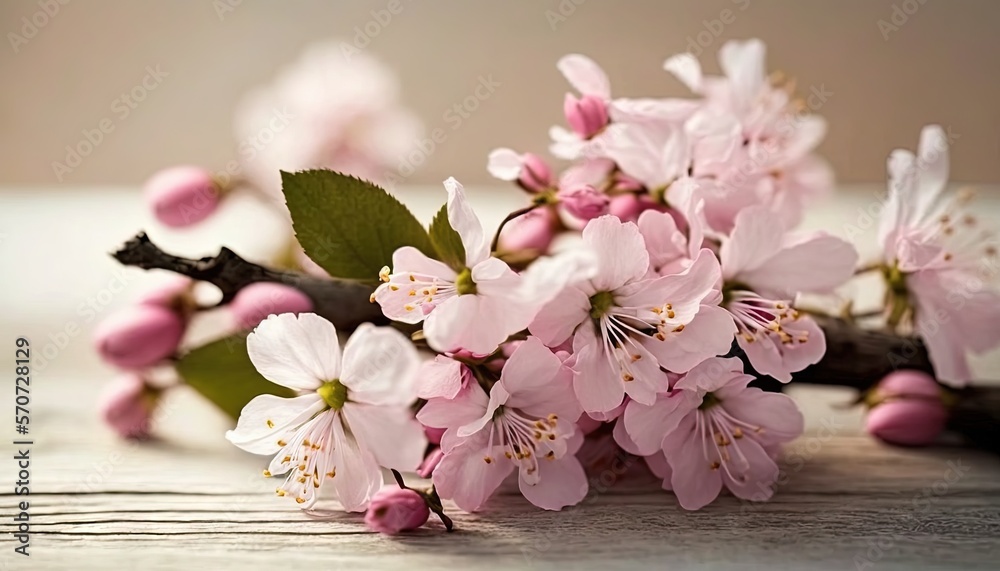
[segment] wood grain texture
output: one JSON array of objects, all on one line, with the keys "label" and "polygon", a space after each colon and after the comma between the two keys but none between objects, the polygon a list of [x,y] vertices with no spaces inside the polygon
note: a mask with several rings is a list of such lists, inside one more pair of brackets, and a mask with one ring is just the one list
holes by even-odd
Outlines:
[{"label": "wood grain texture", "polygon": [[[995,569],[1000,545],[1000,461],[991,455],[955,447],[908,451],[880,446],[858,432],[858,413],[830,407],[844,401],[844,393],[810,389],[792,391],[810,417],[809,432],[786,450],[777,495],[768,503],[750,503],[727,496],[700,512],[684,512],[638,464],[621,476],[610,470],[594,476],[591,493],[580,506],[556,514],[535,509],[512,490],[504,490],[484,514],[463,514],[446,504],[460,531],[446,535],[439,523],[404,537],[388,538],[367,531],[358,515],[338,513],[333,502],[319,504],[320,514],[305,514],[273,495],[274,481],[259,476],[265,459],[243,454],[222,440],[226,419],[184,389],[175,392],[157,421],[158,441],[140,445],[116,441],[99,426],[86,402],[87,385],[51,384],[38,399],[31,496],[32,556],[29,562],[5,549],[0,558],[4,569],[259,569],[268,567],[334,569],[425,569],[560,568],[583,569],[868,569]],[[10,533],[14,496],[6,492],[0,531]],[[13,479],[12,463],[4,462],[3,481]]]}]

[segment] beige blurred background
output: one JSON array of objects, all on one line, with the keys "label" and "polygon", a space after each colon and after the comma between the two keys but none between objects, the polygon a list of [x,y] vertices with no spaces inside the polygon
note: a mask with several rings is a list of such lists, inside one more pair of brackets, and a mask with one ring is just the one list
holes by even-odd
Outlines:
[{"label": "beige blurred background", "polygon": [[[795,76],[803,93],[814,87],[832,94],[821,110],[832,126],[821,151],[833,164],[841,182],[881,181],[885,155],[896,146],[914,147],[922,124],[940,122],[957,137],[953,149],[953,179],[968,182],[1000,182],[1000,2],[993,0],[644,0],[442,1],[398,0],[403,8],[382,25],[390,1],[230,0],[5,0],[0,6],[0,28],[6,39],[0,50],[0,184],[58,184],[51,163],[65,158],[65,147],[111,114],[112,101],[142,80],[147,66],[157,66],[168,75],[73,172],[63,177],[62,186],[102,183],[136,184],[159,166],[186,161],[216,168],[233,157],[232,108],[246,90],[273,78],[278,67],[292,59],[310,42],[336,37],[352,42],[361,29],[378,30],[364,48],[398,71],[405,100],[431,128],[448,126],[443,114],[474,91],[481,77],[491,77],[500,87],[437,149],[411,182],[436,182],[451,174],[468,183],[486,183],[485,156],[496,145],[544,152],[548,126],[561,121],[562,94],[569,88],[553,66],[560,56],[573,51],[588,54],[608,69],[616,95],[685,95],[686,89],[660,69],[666,56],[708,43],[699,59],[712,71],[718,70],[714,53],[725,39],[760,37],[769,45],[769,66]],[[24,18],[45,21],[29,39]],[[59,5],[58,13],[48,18],[36,15],[47,4]]]}]

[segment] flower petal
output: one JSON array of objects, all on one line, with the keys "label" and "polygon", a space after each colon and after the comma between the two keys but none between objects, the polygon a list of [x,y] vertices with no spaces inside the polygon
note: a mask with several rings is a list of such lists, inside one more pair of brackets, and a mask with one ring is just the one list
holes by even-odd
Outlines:
[{"label": "flower petal", "polygon": [[373,455],[361,449],[354,436],[346,433],[340,418],[332,422],[333,439],[332,464],[336,474],[331,480],[340,502],[347,512],[362,512],[367,508],[371,498],[383,485],[382,473]]},{"label": "flower petal", "polygon": [[644,339],[643,344],[656,358],[660,365],[672,372],[685,373],[708,358],[728,353],[737,329],[732,317],[726,310],[714,305],[701,305],[697,315],[680,331],[667,331],[663,341],[652,337]]},{"label": "flower petal", "polygon": [[681,420],[700,405],[701,399],[694,397],[690,391],[674,391],[667,394],[660,394],[653,405],[645,405],[636,401],[630,401],[620,422],[624,423],[625,428],[639,455],[650,455],[661,449],[663,438],[677,427]]},{"label": "flower petal", "polygon": [[469,382],[453,399],[437,398],[432,398],[417,412],[417,419],[424,425],[436,428],[457,428],[467,424],[485,415],[489,402],[489,397],[477,383]]},{"label": "flower petal", "polygon": [[445,180],[444,185],[448,193],[447,209],[449,222],[452,227],[460,236],[466,252],[466,266],[471,268],[489,257],[489,243],[486,238],[482,224],[471,207],[466,200],[464,188],[454,177]]},{"label": "flower petal", "polygon": [[536,506],[544,509],[557,511],[568,506],[576,505],[586,497],[589,487],[587,478],[582,466],[577,458],[570,454],[556,460],[539,459],[538,464],[538,478],[535,484],[530,483],[523,477],[519,477],[519,487],[524,497]]},{"label": "flower petal", "polygon": [[344,347],[343,367],[340,382],[349,389],[349,400],[370,404],[410,405],[416,397],[416,374],[420,363],[416,349],[410,340],[396,329],[389,327],[376,327],[369,323],[359,325]]},{"label": "flower petal", "polygon": [[729,238],[723,242],[720,252],[720,256],[724,279],[731,279],[760,267],[778,252],[781,246],[784,230],[780,224],[776,224],[773,216],[765,206],[750,206],[740,211],[736,216],[733,229]]},{"label": "flower petal", "polygon": [[666,60],[663,67],[667,71],[671,73],[694,93],[700,93],[702,88],[702,72],[700,64],[695,56],[689,53],[681,53],[673,56]]},{"label": "flower petal", "polygon": [[[432,478],[436,490],[442,498],[453,500],[458,507],[467,512],[473,512],[479,510],[493,494],[503,481],[515,468],[511,462],[504,461],[503,450],[498,446],[494,446],[493,451],[487,448],[487,434],[481,433],[471,437],[447,452],[434,472]],[[487,457],[493,458],[489,463],[483,460]]]},{"label": "flower petal", "polygon": [[[724,483],[731,493],[739,498],[750,501],[765,501],[773,495],[773,487],[779,476],[779,469],[777,465],[760,444],[752,439],[745,438],[734,442],[731,446],[739,449],[731,452],[732,459],[728,471],[720,469]],[[731,477],[730,472],[738,478]]]},{"label": "flower petal", "polygon": [[620,405],[624,397],[625,392],[619,371],[613,369],[593,333],[586,334],[587,328],[581,328],[574,341],[574,353],[577,357],[575,366],[574,391],[583,409],[587,412],[606,412],[614,409]]},{"label": "flower petal", "polygon": [[247,337],[247,350],[250,359],[259,373],[272,382],[296,390],[317,389],[323,382],[339,377],[341,370],[341,353],[336,330],[333,324],[320,316],[310,313],[270,315]]},{"label": "flower petal", "polygon": [[947,136],[943,128],[937,125],[928,125],[922,129],[918,150],[919,160],[919,191],[916,197],[916,219],[921,220],[928,216],[948,184],[949,170],[949,152]]},{"label": "flower petal", "polygon": [[577,54],[569,54],[558,60],[557,67],[571,85],[583,95],[594,95],[607,100],[611,97],[610,83],[607,76],[600,66],[588,57]]},{"label": "flower petal", "polygon": [[826,293],[843,284],[854,274],[858,259],[857,251],[851,244],[839,238],[823,233],[818,233],[811,236],[797,238],[783,247],[772,257],[754,269],[740,273],[739,280],[761,295],[771,295],[785,299],[792,298],[799,292]]},{"label": "flower petal", "polygon": [[487,169],[490,174],[498,179],[508,181],[514,181],[518,179],[521,173],[523,164],[523,156],[508,148],[497,148],[489,153]]},{"label": "flower petal", "polygon": [[324,409],[326,405],[315,392],[292,398],[284,398],[268,394],[260,395],[252,399],[242,410],[236,428],[226,432],[226,439],[245,451],[256,454],[275,454],[281,447],[277,442],[284,439],[299,426]]},{"label": "flower petal", "polygon": [[722,402],[721,407],[734,418],[760,428],[760,432],[755,432],[753,438],[765,445],[772,445],[791,441],[801,435],[804,429],[804,418],[794,400],[787,396],[779,393],[765,392],[758,388],[744,386],[731,395],[725,390],[720,391],[717,395]]},{"label": "flower petal", "polygon": [[715,451],[713,447],[706,446],[694,429],[693,414],[689,415],[678,429],[676,438],[683,438],[677,447],[665,451],[672,472],[671,485],[681,507],[687,510],[698,510],[715,500],[722,490],[722,479],[719,468],[713,469],[713,463],[718,461],[714,458],[710,459],[705,457],[705,450]]},{"label": "flower petal", "polygon": [[542,418],[552,414],[567,420],[579,418],[582,412],[573,394],[571,385],[573,374],[537,337],[529,337],[516,348],[504,365],[499,383],[493,387],[502,386],[510,395],[505,404],[517,408],[530,415]]},{"label": "flower petal", "polygon": [[429,399],[439,397],[450,399],[455,398],[463,386],[469,372],[465,365],[453,359],[439,354],[432,360],[423,362],[417,376],[417,397],[423,399]]},{"label": "flower petal", "polygon": [[479,295],[469,294],[452,298],[438,306],[427,318],[424,325],[424,333],[430,346],[439,352],[456,352],[463,349],[477,355],[489,355],[511,334],[517,332],[508,330],[508,305],[501,299]]},{"label": "flower petal", "polygon": [[637,226],[631,222],[623,223],[617,217],[606,215],[590,221],[583,232],[583,240],[586,246],[594,252],[597,258],[598,274],[590,280],[596,291],[610,291],[618,288],[627,283],[643,277],[649,267],[649,259],[644,242]]},{"label": "flower petal", "polygon": [[544,306],[531,323],[529,329],[532,334],[538,337],[548,346],[555,347],[566,341],[576,328],[580,324],[588,319],[591,304],[588,296],[578,288],[570,286],[566,288],[550,302]]},{"label": "flower petal", "polygon": [[346,402],[341,412],[344,418],[344,422],[356,438],[361,448],[371,453],[380,466],[405,471],[414,471],[422,461],[427,444],[427,440],[421,425],[413,417],[408,407],[387,407],[351,402]]}]

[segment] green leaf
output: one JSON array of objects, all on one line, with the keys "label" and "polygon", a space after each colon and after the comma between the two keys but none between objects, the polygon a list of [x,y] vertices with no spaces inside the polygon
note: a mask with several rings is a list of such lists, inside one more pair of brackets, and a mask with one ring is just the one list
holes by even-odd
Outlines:
[{"label": "green leaf", "polygon": [[185,382],[234,419],[238,418],[243,407],[256,396],[263,394],[270,394],[285,397],[292,397],[296,394],[290,389],[270,382],[258,373],[249,358],[246,347],[246,334],[238,334],[208,344],[192,350],[183,356],[176,365],[176,369]]},{"label": "green leaf", "polygon": [[296,235],[306,254],[332,276],[340,278],[375,281],[382,267],[392,265],[392,255],[400,246],[412,246],[429,256],[434,257],[434,249],[426,230],[404,205],[377,185],[351,176],[327,170],[310,170],[293,173],[281,172],[283,191]]},{"label": "green leaf", "polygon": [[448,219],[447,205],[443,205],[430,224],[429,233],[430,239],[438,255],[439,259],[447,264],[457,272],[461,272],[466,266],[466,252],[460,236],[452,227]]}]

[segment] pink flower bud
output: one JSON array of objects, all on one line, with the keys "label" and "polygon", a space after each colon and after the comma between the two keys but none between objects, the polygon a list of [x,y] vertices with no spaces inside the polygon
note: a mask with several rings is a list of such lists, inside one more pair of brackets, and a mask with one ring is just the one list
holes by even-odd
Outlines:
[{"label": "pink flower bud", "polygon": [[501,233],[500,242],[501,249],[506,251],[533,250],[540,253],[546,252],[555,237],[558,226],[554,214],[550,208],[541,207],[531,211],[513,220],[505,226]]},{"label": "pink flower bud", "polygon": [[125,374],[114,380],[102,398],[100,406],[102,416],[107,425],[124,438],[143,439],[149,436],[151,417],[159,398],[160,391],[147,386],[143,379],[135,374]]},{"label": "pink flower bud", "polygon": [[158,220],[165,225],[179,228],[193,225],[203,220],[213,213],[219,204],[222,191],[213,179],[211,173],[203,168],[192,166],[177,166],[162,170],[156,173],[146,182],[144,190],[146,198]]},{"label": "pink flower bud", "polygon": [[253,328],[270,315],[288,313],[304,313],[312,311],[313,303],[309,297],[296,288],[273,282],[257,282],[244,287],[238,292],[229,305],[229,309],[239,327],[245,329]]},{"label": "pink flower bud", "polygon": [[518,181],[519,185],[529,192],[538,193],[546,190],[552,186],[552,178],[551,171],[549,167],[542,158],[532,153],[526,153],[521,156],[522,162],[522,166]]},{"label": "pink flower bud", "polygon": [[567,121],[574,132],[584,139],[589,139],[601,131],[608,124],[608,115],[605,100],[595,95],[585,95],[578,99],[574,95],[567,93],[564,102],[564,113]]},{"label": "pink flower bud", "polygon": [[426,479],[431,477],[434,470],[443,458],[445,453],[439,448],[435,448],[421,463],[417,470],[417,474],[421,477]]},{"label": "pink flower bud", "polygon": [[97,326],[94,331],[94,341],[97,351],[106,362],[125,369],[140,369],[154,364],[170,356],[177,350],[185,330],[186,322],[176,311],[156,305],[138,305],[129,307],[111,315]]},{"label": "pink flower bud", "polygon": [[932,443],[943,430],[948,418],[948,410],[942,400],[941,388],[932,377],[923,372],[910,370],[900,370],[887,375],[874,390],[868,400],[873,403],[866,420],[866,429],[868,433],[890,444],[910,446],[920,446]]},{"label": "pink flower bud", "polygon": [[413,490],[398,488],[383,488],[373,496],[365,517],[365,523],[372,530],[382,533],[392,535],[405,531],[416,529],[423,525],[428,519],[430,511],[423,497]]},{"label": "pink flower bud", "polygon": [[574,217],[587,221],[609,213],[610,200],[607,195],[596,190],[592,185],[579,185],[560,191],[557,195],[564,209]]},{"label": "pink flower bud", "polygon": [[646,210],[653,209],[664,211],[666,208],[656,203],[646,195],[638,195],[630,193],[616,196],[610,199],[609,212],[623,221],[637,221],[640,214]]}]

